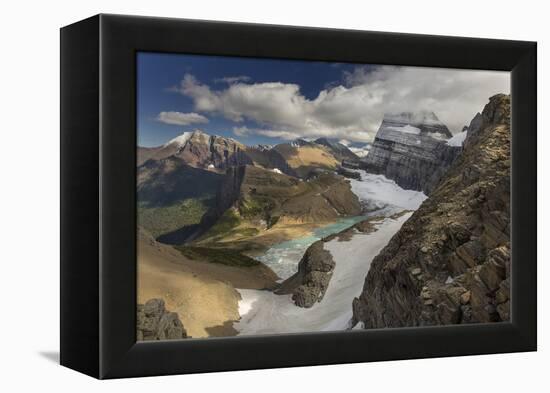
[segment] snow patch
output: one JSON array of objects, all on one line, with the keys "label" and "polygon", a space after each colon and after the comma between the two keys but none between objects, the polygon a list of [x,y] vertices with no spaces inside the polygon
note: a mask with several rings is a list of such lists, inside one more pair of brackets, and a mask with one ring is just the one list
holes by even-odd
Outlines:
[{"label": "snow patch", "polygon": [[432,132],[434,133],[429,133],[428,135],[433,138],[439,140],[447,140],[449,139],[448,136],[445,135],[441,133],[437,132]]},{"label": "snow patch", "polygon": [[183,147],[191,137],[193,134],[193,132],[184,132],[184,133],[172,139],[165,144],[164,143],[164,147],[166,147],[173,144],[177,146],[179,148]]},{"label": "snow patch", "polygon": [[367,144],[362,147],[357,147],[349,146],[348,149],[350,150],[359,157],[362,158],[366,157],[370,151],[371,145]]},{"label": "snow patch", "polygon": [[348,241],[339,241],[335,239],[325,244],[325,249],[331,253],[336,263],[328,288],[322,300],[310,308],[304,308],[298,307],[292,302],[291,295],[277,295],[269,291],[261,290],[237,289],[242,298],[239,302],[240,321],[233,325],[240,335],[271,334],[344,330],[349,329],[352,316],[352,300],[361,293],[372,260],[389,241],[411,214],[410,212],[396,219],[387,218],[377,223],[377,231],[369,233],[357,233]]},{"label": "snow patch", "polygon": [[449,139],[447,141],[447,145],[457,147],[461,147],[463,144],[467,136],[467,131],[463,131],[454,135]]},{"label": "snow patch", "polygon": [[421,124],[426,125],[443,125],[443,124],[432,111],[419,111],[414,113],[409,112],[395,113],[388,113],[384,115],[384,120],[397,123]]},{"label": "snow patch", "polygon": [[394,131],[411,134],[418,135],[422,132],[419,128],[411,126],[412,125],[407,124],[407,125],[399,127],[393,126],[387,127],[384,129]]},{"label": "snow patch", "polygon": [[358,330],[365,329],[365,327],[364,322],[360,321],[353,327],[352,326],[352,330]]},{"label": "snow patch", "polygon": [[273,172],[280,174],[282,174],[282,171],[277,168],[272,169]]},{"label": "snow patch", "polygon": [[394,181],[387,178],[383,175],[370,174],[363,170],[353,170],[361,174],[361,180],[349,179],[353,193],[357,195],[360,201],[367,206],[370,210],[381,209],[388,206],[392,206],[398,208],[398,210],[416,210],[427,197],[423,192],[411,190],[406,190],[402,188]]}]

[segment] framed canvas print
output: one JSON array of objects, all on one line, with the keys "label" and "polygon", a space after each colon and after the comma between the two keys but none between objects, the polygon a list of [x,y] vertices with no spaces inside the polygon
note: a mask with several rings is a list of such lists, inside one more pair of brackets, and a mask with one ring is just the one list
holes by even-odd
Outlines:
[{"label": "framed canvas print", "polygon": [[536,43],[526,42],[106,15],[99,15],[61,29],[61,364],[98,378],[107,378],[512,352],[536,350]]}]

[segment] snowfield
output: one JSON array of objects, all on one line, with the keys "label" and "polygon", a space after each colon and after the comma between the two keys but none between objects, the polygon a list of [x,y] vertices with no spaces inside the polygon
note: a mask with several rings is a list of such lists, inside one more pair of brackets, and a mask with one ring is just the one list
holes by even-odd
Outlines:
[{"label": "snowfield", "polygon": [[170,140],[166,143],[165,143],[163,147],[166,147],[172,144],[176,145],[179,148],[183,147],[187,142],[190,138],[192,136],[193,132],[185,132],[180,135]]},{"label": "snowfield", "polygon": [[447,141],[447,145],[458,147],[462,146],[465,140],[467,135],[467,131],[463,131],[454,135],[449,139]]},{"label": "snowfield", "polygon": [[360,294],[372,260],[413,213],[409,212],[397,218],[390,218],[393,214],[409,210],[416,210],[427,197],[423,192],[402,189],[393,181],[382,175],[369,174],[362,170],[354,170],[361,174],[361,180],[349,179],[353,191],[368,211],[361,217],[351,217],[317,230],[310,236],[281,243],[272,247],[262,256],[257,258],[277,273],[282,279],[286,279],[297,271],[298,264],[307,248],[313,242],[333,233],[337,233],[368,217],[381,217],[372,221],[377,230],[368,234],[356,231],[349,241],[340,241],[336,238],[324,244],[324,248],[331,253],[335,262],[335,268],[326,292],[322,300],[309,309],[296,306],[289,295],[277,295],[267,290],[237,289],[242,298],[239,302],[239,312],[241,319],[233,325],[240,335],[291,333],[351,329],[352,300]]},{"label": "snowfield", "polygon": [[348,241],[341,241],[335,239],[325,244],[325,249],[330,251],[336,263],[334,271],[323,300],[309,309],[298,307],[292,302],[291,295],[277,295],[269,291],[261,290],[238,289],[242,299],[239,303],[239,312],[241,316],[241,320],[233,325],[240,335],[271,334],[343,330],[352,328],[350,321],[352,316],[352,301],[362,290],[364,281],[370,267],[372,260],[388,242],[412,213],[408,213],[396,219],[386,218],[375,223],[377,231],[366,234],[358,232]]},{"label": "snowfield", "polygon": [[353,170],[361,174],[361,180],[349,179],[352,187],[352,192],[356,194],[361,202],[367,206],[368,210],[375,210],[387,207],[393,208],[394,212],[405,210],[416,210],[427,197],[423,192],[403,189],[392,180],[388,179],[382,175],[370,174],[363,170]]}]

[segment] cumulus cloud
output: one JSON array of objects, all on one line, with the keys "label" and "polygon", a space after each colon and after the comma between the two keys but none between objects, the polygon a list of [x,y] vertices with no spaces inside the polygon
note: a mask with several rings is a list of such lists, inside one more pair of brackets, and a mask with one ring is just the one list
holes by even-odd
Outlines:
[{"label": "cumulus cloud", "polygon": [[245,137],[246,137],[252,132],[245,126],[241,127],[233,127],[233,132],[236,136]]},{"label": "cumulus cloud", "polygon": [[185,113],[173,111],[169,111],[165,112],[160,112],[156,119],[158,121],[166,124],[175,125],[179,125],[184,126],[197,123],[209,123],[208,119],[204,116],[193,112],[189,113]]},{"label": "cumulus cloud", "polygon": [[489,97],[497,93],[508,93],[510,89],[509,73],[505,72],[391,66],[358,67],[352,72],[343,73],[341,84],[324,88],[314,99],[307,98],[301,93],[299,84],[275,82],[245,84],[237,81],[220,90],[214,90],[199,81],[191,74],[186,74],[176,91],[191,98],[197,111],[219,114],[235,122],[253,121],[259,126],[246,132],[272,137],[291,139],[298,137],[326,137],[367,142],[372,141],[385,113],[424,110],[432,111],[454,132],[460,131],[487,102]]},{"label": "cumulus cloud", "polygon": [[269,129],[255,128],[251,129],[245,126],[241,127],[233,127],[233,133],[237,136],[243,137],[247,137],[252,134],[255,134],[275,138],[279,138],[289,140],[293,140],[302,137],[299,133],[292,132],[283,130],[273,130]]},{"label": "cumulus cloud", "polygon": [[241,82],[247,82],[251,80],[252,79],[248,76],[244,75],[239,75],[241,76],[233,76],[220,78],[214,79],[215,84],[216,83],[224,83],[231,84]]}]

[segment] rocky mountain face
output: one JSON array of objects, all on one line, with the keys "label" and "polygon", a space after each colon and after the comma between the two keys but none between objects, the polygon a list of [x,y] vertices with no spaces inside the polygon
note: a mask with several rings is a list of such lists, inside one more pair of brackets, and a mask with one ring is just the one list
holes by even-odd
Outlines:
[{"label": "rocky mountain face", "polygon": [[230,138],[226,138],[213,135],[209,135],[200,131],[194,131],[185,141],[180,142],[180,147],[175,156],[182,158],[188,165],[204,168],[212,167],[223,169],[233,166],[252,164],[252,161],[246,153],[246,146]]},{"label": "rocky mountain face", "polygon": [[362,161],[362,167],[370,173],[381,174],[394,181],[403,188],[417,190],[429,194],[439,182],[441,177],[460,153],[461,147],[450,146],[445,142],[453,136],[446,126],[432,112],[386,114],[381,124],[369,153]]},{"label": "rocky mountain face", "polygon": [[[308,181],[306,181],[272,170],[249,165],[229,168],[219,189],[212,209],[207,212],[193,234],[186,233],[184,242],[201,237],[202,241],[219,241],[228,237],[248,237],[262,229],[268,229],[277,224],[297,224],[323,222],[331,222],[341,217],[361,214],[361,206],[357,197],[351,190],[350,184],[344,177],[331,173],[324,172]],[[182,239],[178,238],[177,244],[183,243]]]},{"label": "rocky mountain face", "polygon": [[299,222],[330,221],[341,216],[355,215],[360,214],[360,205],[356,195],[352,192],[348,181],[341,177],[328,173],[324,173],[309,181],[305,181],[269,170],[251,166],[232,168],[228,171],[224,185],[219,193],[217,205],[223,207],[236,206],[242,216],[263,218],[269,223],[273,223],[282,218],[290,219]]},{"label": "rocky mountain face", "polygon": [[177,313],[169,312],[165,309],[165,302],[161,299],[152,299],[143,304],[137,304],[137,341],[159,340],[178,339],[182,339],[187,337],[186,331],[182,323],[179,318]]},{"label": "rocky mountain face", "polygon": [[246,151],[246,155],[251,159],[254,165],[262,167],[268,169],[276,169],[281,171],[281,172],[290,176],[297,176],[296,172],[288,163],[285,159],[276,149],[268,148],[264,146],[258,146],[256,147],[247,147]]},{"label": "rocky mountain face", "polygon": [[276,292],[278,294],[292,294],[292,299],[297,306],[301,307],[310,308],[316,303],[321,301],[328,287],[335,265],[335,263],[330,252],[324,249],[324,242],[320,240],[311,245],[306,251],[299,263],[298,268],[298,272],[283,282]]},{"label": "rocky mountain face", "polygon": [[[162,146],[156,147],[138,147],[138,167],[150,161],[158,161],[173,157],[179,158],[188,165],[197,168],[211,170],[224,170],[230,167],[246,165],[255,165],[270,169],[276,168],[282,172],[295,177],[296,173],[279,152],[268,145],[246,146],[233,139],[207,134],[199,130],[191,132],[185,132]],[[309,144],[309,142],[303,141],[304,143]]]},{"label": "rocky mountain face", "polygon": [[324,146],[328,148],[334,157],[340,161],[346,160],[353,161],[358,161],[359,157],[354,153],[346,146],[336,141],[331,140],[327,138],[319,138],[314,141],[316,144]]},{"label": "rocky mountain face", "polygon": [[189,165],[198,168],[216,168],[223,169],[232,166],[251,164],[253,162],[246,153],[246,146],[233,139],[207,134],[199,130],[191,132],[185,132],[179,136],[171,140],[162,146],[151,148],[144,148],[142,147],[138,149],[138,166],[151,159],[158,160],[172,156],[180,158]]},{"label": "rocky mountain face", "polygon": [[451,166],[431,195],[402,227],[373,261],[361,294],[353,303],[353,323],[363,323],[365,328],[374,328],[507,321],[510,317],[510,98],[506,95],[495,95],[470,125],[462,153]]},{"label": "rocky mountain face", "polygon": [[170,204],[183,199],[203,197],[206,195],[214,195],[222,182],[223,176],[217,173],[196,168],[189,165],[179,157],[175,156],[171,156],[167,158],[158,160],[148,160],[138,168],[137,191],[139,202],[148,204],[150,206],[161,206]]}]

